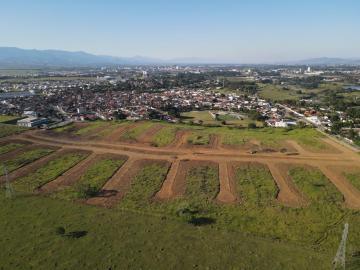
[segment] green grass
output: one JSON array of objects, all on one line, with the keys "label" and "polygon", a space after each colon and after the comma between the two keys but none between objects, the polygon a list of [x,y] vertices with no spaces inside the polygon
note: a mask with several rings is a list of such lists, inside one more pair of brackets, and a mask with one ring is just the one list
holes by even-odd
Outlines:
[{"label": "green grass", "polygon": [[0,115],[0,122],[4,122],[12,120],[19,118],[19,116],[5,115]]},{"label": "green grass", "polygon": [[154,122],[146,121],[147,122],[143,122],[139,125],[124,132],[122,136],[121,135],[121,140],[132,141],[136,141],[139,136],[140,136],[155,124]]},{"label": "green grass", "polygon": [[26,130],[28,129],[26,128],[25,128],[13,125],[4,124],[0,124],[0,138],[3,137],[20,133]]},{"label": "green grass", "polygon": [[199,121],[199,120],[204,122],[205,123],[215,123],[217,122],[211,115],[209,111],[193,111],[189,112],[185,112],[181,113],[181,115],[184,119],[185,120]]},{"label": "green grass", "polygon": [[296,94],[296,91],[290,90],[292,89],[286,90],[282,88],[284,87],[271,84],[258,84],[260,89],[259,94],[260,97],[268,100],[275,101],[293,100],[297,100],[299,99],[301,95]]},{"label": "green grass", "polygon": [[[0,269],[114,269],[154,269],[158,270],[167,269],[290,269],[330,269],[333,252],[317,252],[307,247],[286,243],[265,240],[245,235],[239,230],[230,231],[223,229],[216,229],[210,226],[196,227],[172,219],[166,216],[146,215],[137,212],[112,209],[111,210],[38,196],[23,196],[19,195],[13,200],[7,200],[1,192],[0,197],[0,229],[5,237],[0,237],[0,245],[3,249],[0,253]],[[54,229],[59,226],[63,226],[68,232],[75,231],[86,231],[87,235],[78,239],[71,239],[57,235]]]},{"label": "green grass", "polygon": [[0,146],[0,154],[4,154],[20,148],[24,146],[24,144],[16,143],[10,143],[8,144],[7,144]]},{"label": "green grass", "polygon": [[154,136],[152,140],[152,144],[159,147],[163,147],[168,145],[170,144],[175,140],[177,131],[180,129],[175,126],[165,126],[165,127],[158,131]]},{"label": "green grass", "polygon": [[81,128],[74,133],[76,135],[86,136],[87,135],[96,135],[94,134],[90,134],[93,132],[97,129],[103,127],[107,126],[108,124],[108,122],[104,121],[96,121],[94,122],[89,122],[89,125],[85,127]]},{"label": "green grass", "polygon": [[4,161],[0,166],[0,175],[4,175],[4,165],[5,165],[7,172],[11,172],[34,161],[51,153],[55,150],[52,149],[42,148],[38,149],[36,149],[27,151],[23,153],[22,153],[15,157]]},{"label": "green grass", "polygon": [[158,164],[150,164],[152,165],[147,165],[142,168],[135,177],[132,182],[129,191],[125,195],[123,199],[120,203],[120,206],[123,207],[137,209],[141,209],[147,207],[155,193],[160,190],[162,184],[166,177],[168,169],[166,166],[162,166]]},{"label": "green grass", "polygon": [[31,173],[24,177],[17,179],[16,180],[13,185],[16,191],[21,192],[32,192],[36,189],[49,182],[56,179],[59,176],[75,165],[87,156],[84,154],[73,153],[69,153],[58,157],[50,161],[42,167],[35,171],[36,172]]},{"label": "green grass", "polygon": [[279,191],[269,171],[264,166],[258,165],[246,165],[239,167],[236,171],[236,188],[241,200],[245,204],[260,207],[264,207],[270,204],[274,204],[277,195]]},{"label": "green grass", "polygon": [[123,164],[126,160],[114,159],[103,159],[98,162],[90,167],[74,186],[65,187],[54,194],[53,197],[67,199],[71,200],[79,198],[79,190],[83,185],[89,186],[98,192],[106,182]]},{"label": "green grass", "polygon": [[207,132],[198,131],[194,131],[188,136],[187,141],[189,144],[198,145],[208,145],[210,142],[210,134],[206,133]]},{"label": "green grass", "polygon": [[356,172],[355,170],[353,171],[344,173],[345,176],[350,183],[359,190],[360,190],[360,170],[359,168]]}]

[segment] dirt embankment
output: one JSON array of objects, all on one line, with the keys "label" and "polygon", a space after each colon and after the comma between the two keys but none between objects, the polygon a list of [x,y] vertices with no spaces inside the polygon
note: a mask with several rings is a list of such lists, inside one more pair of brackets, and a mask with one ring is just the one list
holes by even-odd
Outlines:
[{"label": "dirt embankment", "polygon": [[93,205],[97,205],[105,207],[111,207],[113,206],[122,199],[131,186],[131,183],[134,178],[145,166],[155,164],[159,164],[162,166],[167,166],[171,165],[166,161],[162,160],[154,160],[146,159],[136,160],[130,158],[114,175],[104,186],[97,197],[92,198],[86,201],[87,203]]},{"label": "dirt embankment", "polygon": [[308,199],[299,191],[293,182],[288,172],[291,168],[291,164],[283,163],[279,163],[267,162],[267,165],[279,189],[279,193],[277,197],[278,201],[286,206],[295,207],[300,207],[307,206],[309,203]]},{"label": "dirt embankment", "polygon": [[236,191],[235,182],[235,174],[233,165],[226,162],[220,162],[219,165],[219,175],[220,187],[220,191],[217,197],[217,201],[221,202],[222,203],[234,203],[238,201],[238,196]]}]

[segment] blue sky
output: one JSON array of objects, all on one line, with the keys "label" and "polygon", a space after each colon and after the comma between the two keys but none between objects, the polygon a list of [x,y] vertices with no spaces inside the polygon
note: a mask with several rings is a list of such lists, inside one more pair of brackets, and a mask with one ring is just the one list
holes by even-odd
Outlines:
[{"label": "blue sky", "polygon": [[47,49],[80,50],[92,53],[119,56],[130,56],[139,55],[164,59],[188,57],[196,57],[216,60],[247,63],[281,61],[325,56],[332,57],[360,57],[360,1],[355,0],[201,0],[47,0],[0,0],[0,46],[11,46],[25,48]]}]

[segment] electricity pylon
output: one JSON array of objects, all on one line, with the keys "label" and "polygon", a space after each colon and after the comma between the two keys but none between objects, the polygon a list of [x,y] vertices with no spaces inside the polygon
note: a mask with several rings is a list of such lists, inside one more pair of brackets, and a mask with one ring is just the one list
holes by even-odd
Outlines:
[{"label": "electricity pylon", "polygon": [[3,167],[5,179],[6,183],[5,181],[5,192],[6,192],[5,194],[6,198],[12,199],[10,198],[12,198],[14,193],[10,182],[9,180],[7,168],[6,167],[4,163],[3,166]]},{"label": "electricity pylon", "polygon": [[348,233],[349,224],[347,223],[345,223],[341,241],[339,246],[335,257],[333,261],[333,269],[339,269],[341,268],[345,270],[346,264],[345,260],[346,256],[346,244]]}]

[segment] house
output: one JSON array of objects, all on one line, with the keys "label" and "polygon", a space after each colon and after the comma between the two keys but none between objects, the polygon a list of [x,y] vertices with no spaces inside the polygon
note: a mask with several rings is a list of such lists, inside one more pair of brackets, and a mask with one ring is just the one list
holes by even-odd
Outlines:
[{"label": "house", "polygon": [[48,123],[48,119],[45,118],[29,117],[17,121],[17,125],[21,127],[29,127],[27,128],[42,126],[40,125],[46,124]]}]

